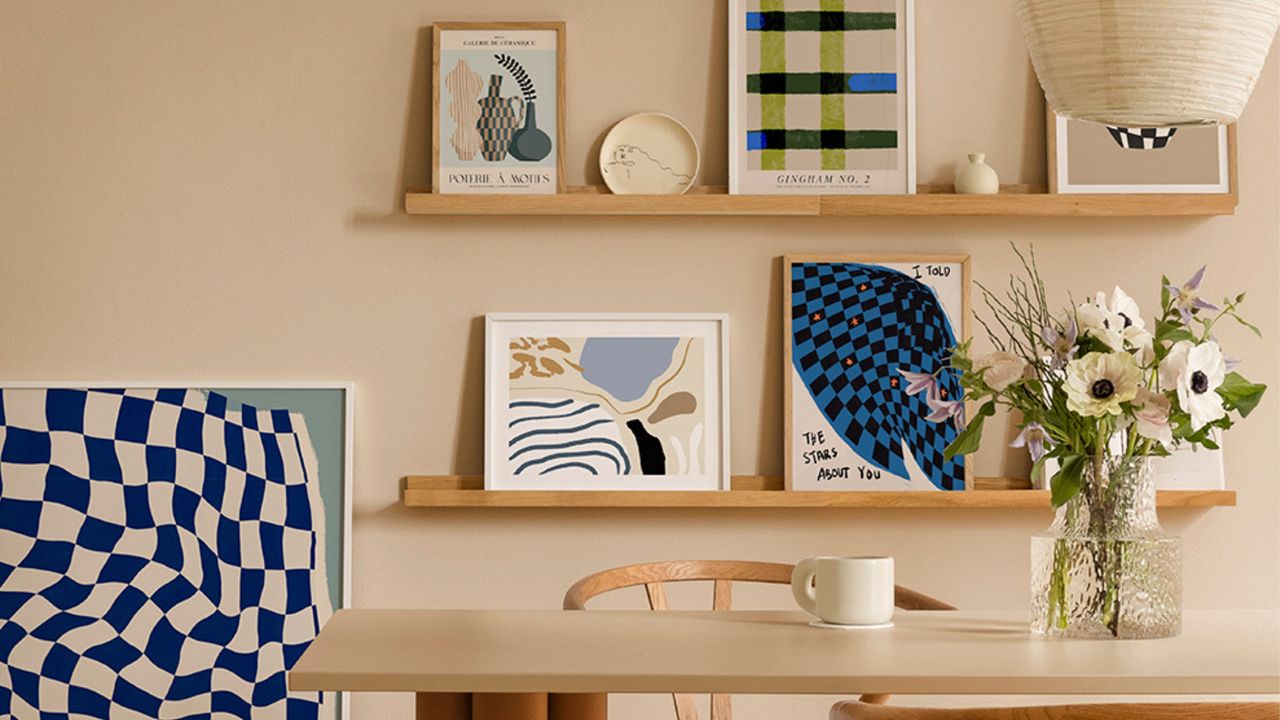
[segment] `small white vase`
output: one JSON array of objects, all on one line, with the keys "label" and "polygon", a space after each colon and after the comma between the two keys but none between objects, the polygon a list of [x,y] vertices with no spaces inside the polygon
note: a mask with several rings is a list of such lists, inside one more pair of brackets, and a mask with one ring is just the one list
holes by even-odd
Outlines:
[{"label": "small white vase", "polygon": [[997,194],[999,190],[999,179],[995,170],[985,163],[985,153],[971,153],[966,156],[969,162],[958,170],[955,177],[955,192],[959,194]]}]

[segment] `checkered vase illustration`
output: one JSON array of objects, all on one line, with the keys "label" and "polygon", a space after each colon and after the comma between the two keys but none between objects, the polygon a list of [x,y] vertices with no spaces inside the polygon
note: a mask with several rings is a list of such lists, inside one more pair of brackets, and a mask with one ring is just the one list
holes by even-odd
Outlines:
[{"label": "checkered vase illustration", "polygon": [[[476,125],[482,140],[481,152],[485,160],[492,162],[500,161],[505,158],[517,129],[523,124],[525,111],[524,100],[520,96],[502,97],[500,93],[503,78],[499,75],[491,75],[487,95],[478,101],[482,111]],[[515,110],[518,101],[519,111]]]},{"label": "checkered vase illustration", "polygon": [[1115,126],[1106,126],[1111,136],[1120,147],[1127,149],[1147,150],[1164,148],[1176,132],[1177,128],[1130,128]]}]

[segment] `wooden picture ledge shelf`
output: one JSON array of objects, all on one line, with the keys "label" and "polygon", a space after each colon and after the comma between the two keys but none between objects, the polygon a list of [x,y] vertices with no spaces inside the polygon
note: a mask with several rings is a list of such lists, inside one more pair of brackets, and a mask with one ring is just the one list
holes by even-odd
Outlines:
[{"label": "wooden picture ledge shelf", "polygon": [[[480,476],[411,476],[406,478],[403,502],[406,507],[549,508],[1036,508],[1049,509],[1049,492],[1024,489],[976,489],[962,492],[784,491],[782,478],[763,476],[733,476],[731,491],[485,491]],[[1158,504],[1161,508],[1236,506],[1236,492],[1229,490],[1172,490],[1158,492]],[[973,483],[977,487],[1010,487],[1026,482],[996,478],[979,478]]]},{"label": "wooden picture ledge shelf", "polygon": [[950,186],[920,185],[915,195],[730,195],[724,186],[695,186],[685,195],[613,195],[603,186],[570,186],[566,193],[554,195],[474,195],[410,192],[405,195],[405,210],[410,215],[461,216],[812,216],[1080,216],[1084,217],[1195,216],[1233,215],[1237,204],[1236,194],[1048,194],[1042,186],[1004,186],[997,195],[957,195]]}]

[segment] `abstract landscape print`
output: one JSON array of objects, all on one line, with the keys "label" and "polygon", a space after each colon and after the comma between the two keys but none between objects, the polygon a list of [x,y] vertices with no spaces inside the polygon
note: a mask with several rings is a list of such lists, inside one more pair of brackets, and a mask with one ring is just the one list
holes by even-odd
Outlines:
[{"label": "abstract landscape print", "polygon": [[734,0],[731,12],[731,179],[733,192],[786,193],[910,193],[911,145],[910,0]]},{"label": "abstract landscape print", "polygon": [[[955,439],[961,419],[930,420],[939,407],[962,408],[963,392],[954,373],[946,369],[951,347],[966,336],[968,265],[966,256],[876,257],[795,256],[784,262],[786,324],[787,486],[799,490],[965,490],[966,480],[965,458],[944,459],[943,449]],[[936,374],[937,393],[910,393],[908,374]]]},{"label": "abstract landscape print", "polygon": [[[328,582],[341,567],[327,568],[327,536],[340,543],[343,529],[326,520],[320,469],[305,415],[280,407],[255,407],[232,398],[261,390],[213,391],[183,387],[86,387],[28,385],[0,388],[0,608],[6,621],[0,633],[0,716],[156,717],[225,716],[277,718],[333,717],[335,698],[317,693],[288,693],[285,676],[341,600],[340,584]],[[338,433],[342,432],[343,395],[338,395]],[[332,472],[341,483],[346,471]]]},{"label": "abstract landscape print", "polygon": [[540,327],[492,321],[499,329],[490,335],[491,378],[499,387],[491,387],[488,486],[492,488],[669,489],[719,489],[722,464],[720,350],[716,332],[688,332],[698,328],[651,322],[581,323],[542,323]]}]

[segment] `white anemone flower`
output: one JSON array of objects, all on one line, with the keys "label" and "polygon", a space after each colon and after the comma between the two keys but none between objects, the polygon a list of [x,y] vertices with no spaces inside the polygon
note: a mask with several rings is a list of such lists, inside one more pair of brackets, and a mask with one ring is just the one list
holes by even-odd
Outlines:
[{"label": "white anemone flower", "polygon": [[1175,389],[1186,365],[1187,357],[1190,350],[1195,345],[1189,340],[1180,340],[1170,347],[1158,370],[1158,377],[1159,389],[1163,391]]},{"label": "white anemone flower", "polygon": [[1223,404],[1223,399],[1216,390],[1223,383],[1226,373],[1226,364],[1220,346],[1215,342],[1209,341],[1189,348],[1186,352],[1185,361],[1177,378],[1176,389],[1180,407],[1191,415],[1192,428],[1197,431],[1207,424],[1223,418],[1226,414]]},{"label": "white anemone flower", "polygon": [[1065,387],[1068,408],[1079,415],[1087,417],[1119,416],[1122,412],[1122,404],[1133,400],[1136,396],[1142,371],[1131,354],[1120,352],[1105,353],[1091,352],[1083,357],[1069,362],[1066,368],[1067,376]]},{"label": "white anemone flower", "polygon": [[1083,334],[1095,336],[1110,349],[1117,352],[1132,351],[1139,363],[1144,365],[1153,359],[1153,336],[1146,328],[1139,306],[1123,289],[1116,286],[1109,302],[1104,293],[1099,292],[1092,301],[1083,304],[1077,309]]}]

